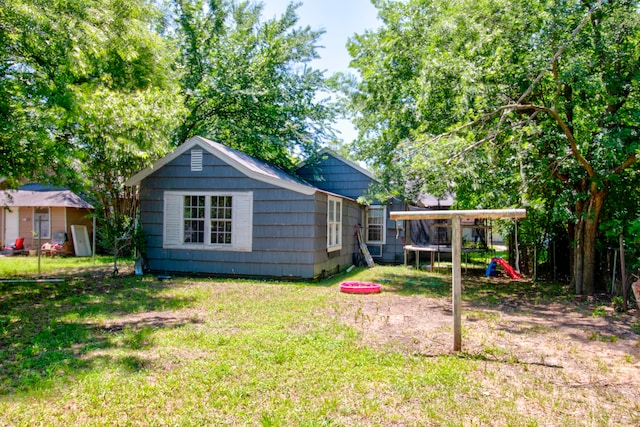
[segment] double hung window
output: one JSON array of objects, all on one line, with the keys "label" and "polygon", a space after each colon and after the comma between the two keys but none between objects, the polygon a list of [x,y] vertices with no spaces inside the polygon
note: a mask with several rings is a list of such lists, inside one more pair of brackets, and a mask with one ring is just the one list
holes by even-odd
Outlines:
[{"label": "double hung window", "polygon": [[230,245],[232,242],[232,196],[211,196],[210,217],[209,217],[211,226],[210,231],[210,240],[212,244],[221,244]]},{"label": "double hung window", "polygon": [[328,251],[333,251],[341,249],[342,245],[342,200],[338,198],[330,196],[328,200],[327,230],[327,247]]},{"label": "double hung window", "polygon": [[164,225],[163,248],[186,248],[212,250],[250,251],[252,246],[253,192],[216,193],[212,192],[178,192],[166,191],[164,197]]},{"label": "double hung window", "polygon": [[369,244],[385,244],[385,239],[386,211],[386,206],[369,206],[366,211],[366,242]]},{"label": "double hung window", "polygon": [[47,207],[38,207],[34,208],[33,219],[33,235],[42,239],[48,239],[51,237],[50,228],[50,209]]}]

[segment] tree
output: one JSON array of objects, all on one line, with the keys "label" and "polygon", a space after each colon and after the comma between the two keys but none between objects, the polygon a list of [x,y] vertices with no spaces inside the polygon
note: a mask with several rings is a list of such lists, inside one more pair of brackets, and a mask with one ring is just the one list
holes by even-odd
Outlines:
[{"label": "tree", "polygon": [[174,103],[179,97],[174,91],[151,88],[135,92],[110,90],[105,88],[79,87],[75,94],[79,110],[75,115],[78,132],[76,143],[83,148],[77,151],[77,170],[86,181],[91,195],[97,203],[96,212],[101,222],[100,242],[109,253],[114,248],[130,248],[135,230],[138,207],[137,188],[125,187],[124,181],[169,151],[172,134],[180,106]]},{"label": "tree", "polygon": [[187,113],[177,132],[176,139],[177,144],[196,134],[205,136],[286,169],[291,169],[295,164],[293,155],[309,156],[316,152],[318,147],[334,135],[330,126],[337,114],[327,100],[318,98],[319,93],[329,88],[321,71],[313,69],[306,64],[317,56],[316,48],[321,32],[295,26],[298,19],[295,13],[297,5],[291,4],[281,18],[260,21],[262,5],[249,2],[229,2],[221,0],[175,0],[175,15],[177,26],[176,42],[181,53],[182,87]]},{"label": "tree", "polygon": [[122,186],[126,179],[169,150],[174,123],[179,120],[181,105],[173,62],[175,54],[159,33],[162,17],[157,9],[145,0],[92,0],[88,1],[14,0],[0,11],[1,64],[0,102],[2,155],[0,174],[9,177],[13,185],[23,178],[60,183],[88,192],[97,206],[106,234],[110,235],[109,223],[115,231],[135,216],[136,197]]},{"label": "tree", "polygon": [[[69,40],[53,33],[56,23],[45,14],[49,12],[44,2],[16,1],[4,2],[0,12],[0,160],[0,176],[6,177],[11,185],[16,185],[20,179],[33,177],[36,173],[34,165],[55,165],[57,158],[64,156],[66,146],[56,144],[55,131],[64,121],[63,107],[68,105],[68,101],[59,90],[66,73],[62,71],[64,61],[69,63],[71,54],[67,56]],[[64,14],[59,19],[64,22]]]},{"label": "tree", "polygon": [[[10,161],[2,163],[1,175],[18,178],[43,178],[37,174],[50,178],[54,169],[63,180],[72,182],[82,177],[76,159],[80,158],[92,170],[99,166],[129,174],[117,165],[103,163],[105,159],[92,156],[96,149],[102,147],[102,141],[94,145],[89,140],[91,132],[105,134],[98,123],[106,124],[106,114],[93,123],[86,111],[99,111],[107,98],[116,99],[124,106],[128,97],[134,101],[139,111],[132,115],[131,105],[121,111],[119,116],[131,121],[133,116],[149,122],[149,126],[139,123],[120,132],[112,142],[131,146],[138,145],[138,153],[150,149],[149,140],[165,138],[166,124],[156,133],[157,119],[167,116],[167,99],[176,99],[175,76],[171,73],[172,53],[154,28],[159,15],[155,9],[143,0],[96,0],[81,2],[41,0],[15,0],[3,7],[0,22],[1,57],[0,112],[2,116],[2,151]],[[121,120],[109,124],[110,128],[123,130]],[[115,103],[107,102],[104,111],[112,111]],[[143,155],[153,157],[153,151]]]},{"label": "tree", "polygon": [[562,223],[571,243],[572,277],[577,293],[592,294],[595,289],[598,231],[603,211],[616,211],[616,201],[606,198],[620,186],[637,184],[637,168],[640,60],[637,53],[640,34],[639,1],[567,1],[563,2],[486,0],[449,3],[424,0],[403,2],[375,0],[384,24],[381,29],[354,37],[349,48],[363,80],[356,88],[350,88],[351,107],[361,134],[356,151],[388,169],[387,182],[404,192],[404,181],[419,182],[434,192],[453,191],[467,207],[523,205],[536,210],[547,231]]}]

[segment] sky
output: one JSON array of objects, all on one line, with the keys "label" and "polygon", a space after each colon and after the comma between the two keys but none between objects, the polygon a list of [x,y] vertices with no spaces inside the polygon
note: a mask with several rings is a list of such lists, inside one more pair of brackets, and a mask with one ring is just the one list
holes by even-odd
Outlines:
[{"label": "sky", "polygon": [[[326,71],[326,76],[339,72],[348,72],[355,73],[355,71],[349,68],[350,57],[346,47],[347,40],[355,34],[363,33],[367,29],[377,28],[381,23],[377,18],[377,10],[369,0],[293,0],[302,4],[296,11],[299,18],[298,26],[302,27],[309,26],[315,30],[325,30],[319,43],[323,48],[317,49],[321,58],[313,61],[310,65],[315,68]],[[291,0],[261,0],[264,5],[263,14],[263,20],[281,16]],[[351,142],[356,137],[357,133],[349,121],[341,120],[335,126],[339,133],[338,137],[347,142]]]}]

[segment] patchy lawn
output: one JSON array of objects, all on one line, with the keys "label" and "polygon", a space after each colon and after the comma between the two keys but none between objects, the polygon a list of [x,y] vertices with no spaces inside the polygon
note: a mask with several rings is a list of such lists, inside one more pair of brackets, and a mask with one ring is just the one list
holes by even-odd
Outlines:
[{"label": "patchy lawn", "polygon": [[573,299],[562,287],[469,274],[463,276],[463,352],[452,353],[450,277],[398,267],[380,267],[355,271],[347,279],[382,282],[382,294],[355,295],[338,292],[343,276],[316,283],[179,278],[162,281],[152,276],[132,277],[130,264],[121,267],[127,274],[112,279],[108,263],[102,269],[74,267],[55,276],[68,279],[61,283],[0,283],[0,425],[365,425],[559,425],[620,425],[637,427],[640,422],[640,322],[632,314],[617,314],[604,302]]}]

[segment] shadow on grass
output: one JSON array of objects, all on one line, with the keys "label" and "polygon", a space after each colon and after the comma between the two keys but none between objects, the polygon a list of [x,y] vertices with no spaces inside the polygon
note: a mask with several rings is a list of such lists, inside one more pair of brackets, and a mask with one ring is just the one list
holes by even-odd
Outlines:
[{"label": "shadow on grass", "polygon": [[[501,364],[523,365],[534,366],[540,366],[550,368],[562,369],[563,366],[555,363],[542,361],[523,361],[518,359],[512,355],[497,355],[490,351],[480,352],[471,352],[465,351],[453,352],[453,351],[445,356],[448,357],[464,360],[490,362]],[[422,353],[413,355],[417,357],[427,358],[440,358],[444,355],[440,353],[432,354],[426,354]]]},{"label": "shadow on grass", "polygon": [[[104,277],[78,278],[56,283],[0,283],[0,395],[37,388],[59,377],[78,374],[99,365],[104,365],[129,371],[136,371],[144,368],[146,362],[134,356],[113,357],[99,351],[115,348],[127,350],[138,350],[148,345],[147,338],[154,328],[175,327],[188,323],[192,323],[192,319],[178,319],[167,317],[130,317],[136,314],[181,309],[192,303],[186,299],[169,298],[158,295],[168,284],[132,276],[116,278]],[[125,317],[126,323],[107,324],[96,320],[111,316]]]},{"label": "shadow on grass", "polygon": [[[513,280],[503,275],[496,277],[485,277],[485,269],[469,268],[462,272],[462,299],[476,305],[494,307],[505,304],[515,304],[519,301],[532,303],[541,302],[571,302],[573,298],[566,286],[558,283],[542,282],[536,282],[525,279]],[[369,280],[383,284],[385,292],[392,292],[405,295],[423,295],[433,297],[451,297],[451,280],[450,270],[440,270],[433,273],[428,271],[397,267],[383,267],[374,269],[369,273],[359,274]]]},{"label": "shadow on grass", "polygon": [[380,281],[385,285],[385,292],[394,292],[403,295],[422,295],[430,297],[443,297],[450,296],[451,292],[451,282],[445,277],[435,275],[421,274],[408,274],[390,274]]}]

